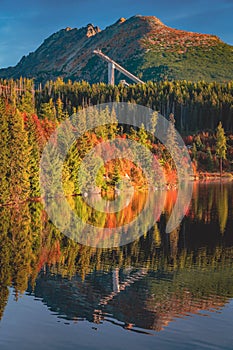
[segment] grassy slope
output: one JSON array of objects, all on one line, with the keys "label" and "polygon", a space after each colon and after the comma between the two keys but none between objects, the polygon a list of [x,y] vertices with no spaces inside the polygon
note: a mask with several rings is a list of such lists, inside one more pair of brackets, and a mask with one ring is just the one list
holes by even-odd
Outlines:
[{"label": "grassy slope", "polygon": [[144,61],[139,68],[134,67],[138,72],[142,72],[142,78],[145,80],[160,80],[166,78],[170,80],[187,80],[196,81],[200,80],[224,82],[225,81],[232,80],[233,76],[233,47],[223,43],[219,43],[218,45],[204,49],[199,47],[194,47],[190,48],[184,53],[173,52],[156,50],[154,46],[145,53]]}]

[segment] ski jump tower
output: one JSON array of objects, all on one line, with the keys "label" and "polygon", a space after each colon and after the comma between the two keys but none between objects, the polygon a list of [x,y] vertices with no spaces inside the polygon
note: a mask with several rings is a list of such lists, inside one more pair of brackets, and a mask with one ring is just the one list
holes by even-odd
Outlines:
[{"label": "ski jump tower", "polygon": [[116,69],[122,73],[136,83],[139,83],[144,84],[144,82],[131,73],[129,72],[124,68],[107,56],[108,55],[103,54],[101,50],[94,50],[93,53],[97,55],[101,58],[108,63],[108,84],[113,85],[115,84],[115,80],[114,73],[115,69]]}]

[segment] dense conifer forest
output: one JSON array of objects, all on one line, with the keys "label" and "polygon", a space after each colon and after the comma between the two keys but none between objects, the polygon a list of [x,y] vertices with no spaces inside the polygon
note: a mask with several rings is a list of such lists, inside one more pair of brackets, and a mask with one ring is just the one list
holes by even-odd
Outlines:
[{"label": "dense conifer forest", "polygon": [[[58,125],[69,116],[85,107],[107,102],[129,102],[149,107],[174,121],[174,125],[181,134],[189,150],[195,172],[218,172],[221,165],[221,171],[232,172],[233,164],[233,81],[224,84],[203,82],[193,83],[185,81],[163,82],[125,86],[121,84],[117,86],[110,86],[103,83],[91,85],[85,81],[79,82],[64,81],[59,78],[55,81],[49,81],[43,86],[34,86],[33,80],[25,79],[0,81],[0,116],[1,120],[0,129],[1,136],[0,173],[1,195],[0,200],[1,204],[13,203],[40,196],[39,181],[39,162],[44,147],[49,137]],[[142,125],[140,130],[131,129],[126,130],[116,123],[111,125],[105,125],[97,130],[91,130],[83,135],[72,147],[63,168],[64,191],[68,194],[81,193],[77,180],[77,170],[84,155],[94,146],[106,139],[123,138],[130,138],[149,148],[163,167],[168,183],[176,183],[176,173],[172,159],[162,144],[155,140],[151,134],[147,133]],[[128,174],[135,186],[142,189],[145,184],[142,171],[132,164],[117,160],[106,165],[98,179],[98,185],[103,191],[114,185],[122,174]]]}]

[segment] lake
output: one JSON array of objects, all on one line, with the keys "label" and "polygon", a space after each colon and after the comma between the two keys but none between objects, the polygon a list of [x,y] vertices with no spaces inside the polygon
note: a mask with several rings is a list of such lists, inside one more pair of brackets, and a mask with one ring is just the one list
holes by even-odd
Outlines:
[{"label": "lake", "polygon": [[[147,232],[133,242],[116,249],[99,249],[81,245],[63,235],[49,220],[40,202],[25,203],[16,208],[1,207],[0,234],[0,350],[99,349],[192,349],[233,349],[233,183],[219,184],[195,184],[191,204],[183,221],[175,230],[167,235],[165,228],[177,195],[175,190],[166,192],[163,211],[156,224]],[[87,219],[103,226],[114,221],[114,216],[96,218],[81,207],[80,198],[73,198],[71,205]],[[139,193],[133,205],[129,206],[125,214],[127,222],[134,217],[144,201],[145,194]],[[116,222],[122,219],[117,216]]]}]

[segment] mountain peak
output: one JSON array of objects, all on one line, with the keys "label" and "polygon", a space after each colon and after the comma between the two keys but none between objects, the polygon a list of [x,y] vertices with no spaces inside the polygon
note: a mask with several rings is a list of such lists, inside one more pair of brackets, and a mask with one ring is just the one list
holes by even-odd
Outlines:
[{"label": "mountain peak", "polygon": [[[99,27],[90,23],[80,29],[67,27],[48,37],[36,51],[23,58],[16,66],[0,70],[0,77],[6,78],[28,77],[33,77],[37,81],[45,81],[60,76],[64,78],[75,80],[86,80],[90,82],[107,81],[108,65],[92,52],[98,47],[108,56],[134,74],[140,76],[142,80],[181,79],[192,80],[223,81],[232,79],[233,63],[232,57],[233,47],[224,43],[216,36],[190,32],[172,28],[164,24],[161,20],[154,16],[136,15],[128,19],[121,17],[118,21],[101,31]],[[116,71],[116,82],[121,79],[120,74]]]},{"label": "mountain peak", "polygon": [[136,15],[131,18],[133,19],[139,19],[153,25],[157,25],[164,26],[164,24],[160,19],[155,16],[146,16],[140,15]]},{"label": "mountain peak", "polygon": [[97,26],[92,25],[94,24],[89,23],[86,27],[86,35],[87,37],[91,37],[95,35],[101,31],[101,29]]}]

